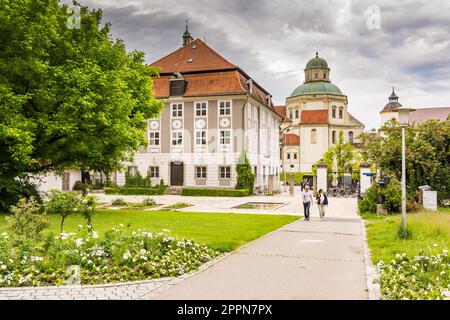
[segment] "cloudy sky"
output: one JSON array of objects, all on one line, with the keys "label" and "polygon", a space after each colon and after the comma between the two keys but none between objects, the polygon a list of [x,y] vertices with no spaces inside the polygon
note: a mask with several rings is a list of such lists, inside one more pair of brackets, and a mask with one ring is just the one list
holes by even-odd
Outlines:
[{"label": "cloudy sky", "polygon": [[152,62],[180,47],[186,19],[189,19],[190,31],[194,38],[206,38],[207,44],[244,70],[273,95],[276,104],[284,104],[286,98],[304,79],[303,70],[307,62],[319,50],[319,55],[327,60],[331,68],[331,80],[348,96],[350,112],[363,122],[368,130],[379,125],[379,112],[386,103],[394,84],[402,105],[415,107],[450,106],[450,1],[405,0],[401,1],[296,0],[78,0],[81,4],[103,9],[105,21],[112,22],[112,37],[124,39],[129,50],[137,49],[145,52],[147,61]]}]

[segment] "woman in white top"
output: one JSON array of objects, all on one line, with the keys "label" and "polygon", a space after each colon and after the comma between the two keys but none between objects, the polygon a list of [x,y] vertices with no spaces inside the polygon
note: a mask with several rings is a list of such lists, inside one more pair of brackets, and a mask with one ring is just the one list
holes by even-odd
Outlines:
[{"label": "woman in white top", "polygon": [[306,221],[309,221],[310,219],[310,208],[312,201],[312,192],[310,191],[310,187],[307,185],[302,193],[303,202],[304,210],[304,216]]}]

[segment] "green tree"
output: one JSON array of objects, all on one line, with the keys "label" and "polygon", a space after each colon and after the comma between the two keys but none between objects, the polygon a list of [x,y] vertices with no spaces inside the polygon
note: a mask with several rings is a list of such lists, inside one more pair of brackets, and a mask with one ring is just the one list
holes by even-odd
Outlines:
[{"label": "green tree", "polygon": [[63,233],[64,231],[64,224],[65,220],[68,216],[73,214],[78,211],[80,204],[80,199],[77,193],[73,192],[62,192],[58,190],[51,190],[48,201],[46,205],[46,209],[49,214],[57,214],[61,216],[60,232]]},{"label": "green tree", "polygon": [[254,189],[255,176],[253,172],[249,161],[245,152],[240,157],[239,162],[236,167],[237,175],[237,180],[236,189],[245,189],[249,190],[249,194],[252,194]]},{"label": "green tree", "polygon": [[[419,186],[428,184],[438,191],[439,198],[444,199],[449,197],[450,176],[450,119],[444,121],[432,120],[410,126],[406,130],[406,177],[408,196],[410,198],[417,198],[416,194]],[[401,181],[401,129],[396,122],[392,121],[385,124],[381,129],[382,136],[377,136],[365,134],[361,137],[363,153],[367,160],[376,164],[385,176],[392,176]]]},{"label": "green tree", "polygon": [[324,155],[324,162],[327,163],[330,173],[333,166],[333,162],[336,161],[338,173],[338,177],[341,177],[343,173],[349,166],[351,161],[354,159],[355,155],[354,147],[348,142],[344,142],[344,136],[343,131],[340,131],[338,141],[335,145],[330,146],[328,150]]},{"label": "green tree", "polygon": [[66,166],[109,173],[119,168],[122,161],[130,160],[134,153],[144,144],[145,120],[157,115],[163,105],[153,97],[151,77],[158,71],[145,65],[143,53],[135,51],[127,53],[123,40],[113,40],[110,35],[110,23],[102,24],[102,10],[92,10],[75,3],[75,7],[81,10],[80,28],[68,28],[68,20],[73,14],[57,0],[2,0],[0,7],[0,156],[0,198],[4,198],[7,188],[18,182],[16,178],[25,179],[30,175],[63,170]]}]

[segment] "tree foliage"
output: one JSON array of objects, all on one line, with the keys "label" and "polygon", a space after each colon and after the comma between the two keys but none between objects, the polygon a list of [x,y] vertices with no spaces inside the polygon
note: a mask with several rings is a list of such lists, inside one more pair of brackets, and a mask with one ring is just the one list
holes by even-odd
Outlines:
[{"label": "tree foliage", "polygon": [[[433,189],[438,191],[439,199],[449,198],[450,174],[450,119],[444,121],[432,120],[410,126],[406,130],[406,172],[407,186],[409,197],[415,196],[419,186],[426,185],[430,185]],[[401,181],[402,154],[401,156],[401,129],[396,122],[388,122],[381,129],[382,135],[376,135],[369,133],[362,134],[360,137],[363,145],[363,155],[365,159],[376,164],[385,176],[392,176]]]},{"label": "tree foliage", "polygon": [[57,214],[61,216],[60,232],[63,233],[64,229],[64,223],[66,218],[70,215],[76,213],[79,209],[80,203],[80,199],[77,193],[73,192],[62,192],[58,190],[51,190],[48,201],[46,205],[46,209],[47,213],[52,214]]},{"label": "tree foliage", "polygon": [[128,54],[123,40],[113,40],[110,34],[110,23],[102,24],[102,10],[92,10],[75,3],[75,7],[81,10],[81,28],[68,28],[68,20],[72,14],[57,0],[2,0],[0,8],[0,174],[2,181],[0,188],[0,199],[3,195],[5,185],[16,183],[16,178],[29,174],[38,174],[73,167],[104,172],[111,172],[119,168],[122,161],[128,160],[144,144],[145,120],[157,114],[163,105],[153,97],[151,76],[156,75],[156,70],[145,65],[143,52],[134,51]]}]

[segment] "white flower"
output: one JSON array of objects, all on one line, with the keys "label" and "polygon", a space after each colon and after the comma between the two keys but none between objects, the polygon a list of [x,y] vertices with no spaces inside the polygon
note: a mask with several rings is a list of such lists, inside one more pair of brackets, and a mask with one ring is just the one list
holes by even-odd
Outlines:
[{"label": "white flower", "polygon": [[119,224],[120,227],[124,227],[124,225],[123,224]]},{"label": "white flower", "polygon": [[128,251],[123,254],[123,258],[124,260],[128,260],[131,256],[131,255],[130,251]]},{"label": "white flower", "polygon": [[94,231],[93,230],[92,237],[95,239],[99,238],[98,237],[98,232]]},{"label": "white flower", "polygon": [[140,252],[141,255],[143,255],[147,253],[148,252],[144,249],[141,249]]},{"label": "white flower", "polygon": [[92,264],[92,260],[88,260],[87,262],[88,264]]},{"label": "white flower", "polygon": [[3,270],[4,270],[8,267],[6,265],[2,265],[1,268]]},{"label": "white flower", "polygon": [[438,246],[436,242],[435,244],[434,242],[433,247],[437,247]]},{"label": "white flower", "polygon": [[75,243],[77,247],[80,247],[83,243],[83,239],[81,238],[79,238],[75,240]]}]

